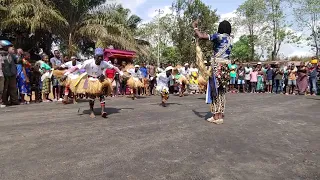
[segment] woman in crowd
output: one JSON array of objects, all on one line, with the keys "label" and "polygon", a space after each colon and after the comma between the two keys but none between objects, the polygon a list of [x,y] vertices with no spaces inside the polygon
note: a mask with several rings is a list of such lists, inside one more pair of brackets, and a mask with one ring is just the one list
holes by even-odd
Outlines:
[{"label": "woman in crowd", "polygon": [[29,95],[27,96],[31,97],[30,76],[30,73],[31,65],[29,61],[30,59],[30,53],[26,52],[25,54],[24,52],[24,56],[22,60],[22,61],[17,64],[17,82],[20,96],[21,100],[21,104],[29,104],[30,102],[25,100],[25,95]]},{"label": "woman in crowd", "polygon": [[308,72],[307,68],[304,64],[304,62],[301,62],[300,66],[298,70],[298,76],[297,80],[298,92],[300,95],[306,95],[308,86]]},{"label": "woman in crowd", "polygon": [[255,93],[258,91],[256,91],[258,79],[258,72],[256,68],[250,73],[251,92],[251,93]]},{"label": "woman in crowd", "polygon": [[260,93],[264,92],[264,74],[265,74],[263,69],[261,65],[261,63],[258,63],[257,67],[257,71],[258,73],[257,78],[256,91]]}]

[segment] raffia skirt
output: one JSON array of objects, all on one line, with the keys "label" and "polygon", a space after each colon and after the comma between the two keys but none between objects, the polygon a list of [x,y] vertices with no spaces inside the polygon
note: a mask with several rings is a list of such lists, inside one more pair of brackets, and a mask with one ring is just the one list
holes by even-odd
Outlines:
[{"label": "raffia skirt", "polygon": [[76,79],[70,81],[70,90],[75,93],[78,94],[88,94],[97,96],[104,95],[110,95],[112,91],[112,85],[110,81],[111,80],[106,79],[102,82],[100,82],[100,80],[96,78],[85,76],[81,76]]},{"label": "raffia skirt", "polygon": [[144,85],[138,78],[130,77],[127,81],[127,86],[128,86],[132,89],[136,89],[142,87],[144,87]]}]

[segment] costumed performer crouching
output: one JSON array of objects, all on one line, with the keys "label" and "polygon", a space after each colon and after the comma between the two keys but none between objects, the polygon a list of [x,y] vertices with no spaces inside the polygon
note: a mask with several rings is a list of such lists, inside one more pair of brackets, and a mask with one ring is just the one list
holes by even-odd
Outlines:
[{"label": "costumed performer crouching", "polygon": [[85,69],[86,72],[82,74],[76,79],[71,81],[70,88],[72,92],[79,94],[83,94],[87,93],[90,99],[89,103],[91,112],[90,117],[95,119],[94,110],[94,102],[96,97],[100,97],[101,113],[102,117],[106,118],[107,114],[105,111],[105,99],[104,95],[110,95],[112,91],[112,85],[109,80],[105,78],[105,73],[106,69],[112,69],[112,68],[122,76],[124,73],[110,63],[103,60],[103,48],[95,48],[95,55],[94,59],[85,60],[84,63],[73,69],[73,71],[69,71],[64,75],[68,75],[74,71],[78,69]]},{"label": "costumed performer crouching", "polygon": [[139,71],[140,67],[139,65],[135,65],[134,68],[135,69],[130,69],[129,68],[128,73],[130,73],[130,77],[127,82],[127,84],[130,88],[131,93],[132,97],[132,101],[133,100],[136,98],[136,94],[137,94],[140,88],[144,87],[144,85],[141,81],[142,77],[142,74],[140,70]]},{"label": "costumed performer crouching", "polygon": [[161,94],[162,106],[165,107],[166,105],[166,101],[168,100],[169,96],[169,90],[168,83],[173,79],[172,74],[173,67],[171,66],[170,66],[166,68],[164,72],[158,74],[158,75],[156,79],[157,83],[156,90],[157,91]]},{"label": "costumed performer crouching", "polygon": [[[69,72],[73,71],[71,72],[73,73],[68,73],[67,79],[65,81],[65,93],[63,103],[66,104],[68,103],[68,97],[70,93],[70,87],[71,81],[76,79],[78,78],[80,74],[79,67],[81,66],[81,62],[77,61],[77,58],[74,56],[72,56],[71,59],[71,61],[69,61],[61,65],[61,68],[67,69]],[[76,103],[76,94],[74,94],[71,90],[71,94],[73,94],[73,103]]]}]

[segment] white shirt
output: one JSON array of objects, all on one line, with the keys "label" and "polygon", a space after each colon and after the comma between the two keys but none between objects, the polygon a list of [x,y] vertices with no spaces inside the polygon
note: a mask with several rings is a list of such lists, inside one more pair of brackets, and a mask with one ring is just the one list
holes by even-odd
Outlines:
[{"label": "white shirt", "polygon": [[169,82],[172,78],[172,76],[167,77],[166,73],[164,72],[163,72],[159,74],[156,80],[157,80],[157,86],[163,87],[167,87]]},{"label": "white shirt", "polygon": [[160,68],[159,66],[156,70],[157,75],[158,74],[164,72],[164,69]]},{"label": "white shirt", "polygon": [[81,63],[78,61],[76,61],[76,65],[74,66],[73,66],[72,61],[68,61],[70,62],[67,62],[61,65],[62,68],[68,68],[69,69],[76,66],[79,66]]},{"label": "white shirt", "polygon": [[135,68],[131,68],[133,69],[129,69],[128,71],[132,77],[138,78],[141,79],[142,78],[142,74],[140,70],[139,69],[136,73],[135,70]]},{"label": "white shirt", "polygon": [[189,68],[188,67],[187,71],[185,67],[182,67],[180,70],[180,74],[185,75],[183,76],[188,77],[191,73]]},{"label": "white shirt", "polygon": [[94,77],[98,77],[105,74],[106,69],[111,69],[115,67],[110,63],[102,60],[100,65],[96,65],[95,63],[95,59],[90,59],[85,61],[84,62],[82,65],[78,65],[80,66],[79,69],[85,69],[88,75]]},{"label": "white shirt", "polygon": [[253,70],[251,67],[247,68],[249,67],[245,67],[245,80],[250,80],[250,74]]},{"label": "white shirt", "polygon": [[193,72],[199,73],[199,70],[196,68],[190,68],[189,70],[190,74]]},{"label": "white shirt", "polygon": [[61,60],[56,58],[57,57],[54,57],[50,59],[50,61],[53,67],[54,65],[60,67],[62,65],[62,61]]}]

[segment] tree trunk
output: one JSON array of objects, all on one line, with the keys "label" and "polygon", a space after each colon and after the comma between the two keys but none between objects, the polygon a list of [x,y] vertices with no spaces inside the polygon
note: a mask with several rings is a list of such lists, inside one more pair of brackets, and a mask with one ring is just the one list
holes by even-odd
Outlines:
[{"label": "tree trunk", "polygon": [[68,46],[68,55],[71,56],[73,55],[72,39],[72,33],[69,33]]}]

